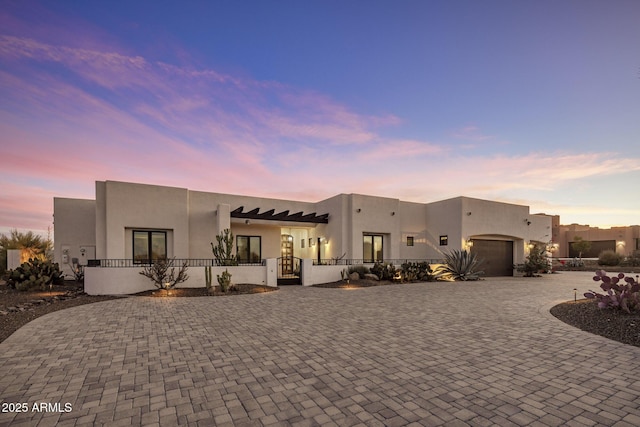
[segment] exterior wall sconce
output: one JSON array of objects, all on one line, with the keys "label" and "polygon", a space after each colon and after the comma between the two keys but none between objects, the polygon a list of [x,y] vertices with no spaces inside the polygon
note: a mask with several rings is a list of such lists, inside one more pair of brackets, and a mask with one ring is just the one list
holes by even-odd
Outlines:
[{"label": "exterior wall sconce", "polygon": [[474,242],[473,241],[472,239],[468,239],[467,241],[467,245],[469,248],[473,247]]},{"label": "exterior wall sconce", "polygon": [[311,238],[309,238],[309,244],[310,248],[311,246],[315,246],[315,239]]},{"label": "exterior wall sconce", "polygon": [[471,216],[473,214],[471,213],[473,212],[470,211],[466,212],[467,217],[468,216]]},{"label": "exterior wall sconce", "polygon": [[624,241],[618,241],[617,240],[616,245],[620,247],[624,247],[626,244],[626,242]]},{"label": "exterior wall sconce", "polygon": [[250,220],[248,219],[246,219],[245,222],[246,225],[249,225],[250,224]]},{"label": "exterior wall sconce", "polygon": [[355,210],[357,211],[355,212],[360,213],[361,212],[361,208],[359,208]]},{"label": "exterior wall sconce", "polygon": [[528,227],[531,223],[531,221],[529,221],[526,217],[524,220],[524,221]]},{"label": "exterior wall sconce", "polygon": [[391,216],[394,216],[395,215],[395,211],[392,211],[391,214]]}]

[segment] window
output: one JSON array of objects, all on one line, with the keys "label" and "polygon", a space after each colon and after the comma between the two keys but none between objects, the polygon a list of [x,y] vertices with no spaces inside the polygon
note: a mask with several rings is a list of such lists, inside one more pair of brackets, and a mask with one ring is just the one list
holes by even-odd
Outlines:
[{"label": "window", "polygon": [[414,237],[412,236],[407,236],[407,246],[414,246]]},{"label": "window", "polygon": [[133,230],[133,257],[134,263],[149,263],[150,261],[162,259],[167,259],[167,233],[164,231],[151,231]]},{"label": "window", "polygon": [[372,262],[383,261],[383,235],[363,235],[363,262]]},{"label": "window", "polygon": [[237,244],[236,251],[238,258],[239,263],[258,263],[262,261],[261,252],[261,236],[237,236],[236,240]]},{"label": "window", "polygon": [[439,242],[440,246],[447,246],[448,244],[448,235],[441,235],[439,238]]}]

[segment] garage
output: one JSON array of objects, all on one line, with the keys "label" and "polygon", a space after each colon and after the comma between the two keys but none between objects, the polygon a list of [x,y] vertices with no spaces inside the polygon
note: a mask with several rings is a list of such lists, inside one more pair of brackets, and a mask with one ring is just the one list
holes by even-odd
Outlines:
[{"label": "garage", "polygon": [[485,240],[473,239],[473,245],[471,248],[471,253],[476,254],[479,259],[483,261],[479,268],[480,270],[484,271],[484,275],[489,277],[502,276],[513,276],[513,241],[491,240]]}]

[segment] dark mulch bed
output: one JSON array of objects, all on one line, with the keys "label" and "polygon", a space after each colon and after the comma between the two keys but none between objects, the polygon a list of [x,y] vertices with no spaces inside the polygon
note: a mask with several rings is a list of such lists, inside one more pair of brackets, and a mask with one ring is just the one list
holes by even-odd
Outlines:
[{"label": "dark mulch bed", "polygon": [[623,343],[635,346],[640,347],[640,313],[628,314],[620,310],[604,309],[599,309],[595,300],[584,300],[564,303],[554,306],[551,310],[551,314],[560,320],[579,329]]},{"label": "dark mulch bed", "polygon": [[21,292],[10,288],[3,283],[0,283],[0,343],[25,324],[39,317],[49,313],[68,308],[86,304],[118,298],[113,296],[90,296],[83,293],[82,288],[76,284],[54,285],[50,291],[33,291]]},{"label": "dark mulch bed", "polygon": [[246,294],[252,294],[270,292],[278,290],[278,288],[259,285],[245,284],[234,285],[236,290],[231,290],[226,293],[221,292],[219,286],[212,287],[212,291],[209,291],[205,288],[176,288],[168,290],[151,290],[133,294],[136,296],[161,297],[191,297],[214,296],[224,296]]}]

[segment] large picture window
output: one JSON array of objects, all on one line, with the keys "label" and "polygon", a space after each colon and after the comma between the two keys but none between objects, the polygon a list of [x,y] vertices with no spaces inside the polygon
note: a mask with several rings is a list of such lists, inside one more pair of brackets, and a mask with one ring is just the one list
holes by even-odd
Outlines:
[{"label": "large picture window", "polygon": [[363,235],[363,262],[374,262],[383,261],[383,235]]},{"label": "large picture window", "polygon": [[133,230],[133,259],[135,263],[147,263],[156,260],[163,259],[167,259],[167,233],[164,231],[159,231]]},{"label": "large picture window", "polygon": [[236,251],[238,258],[239,263],[258,263],[262,261],[261,252],[261,236],[237,236],[236,239],[237,246]]}]

